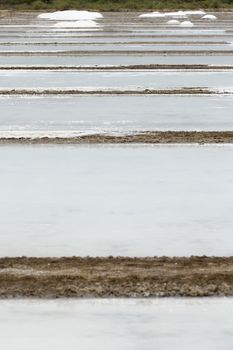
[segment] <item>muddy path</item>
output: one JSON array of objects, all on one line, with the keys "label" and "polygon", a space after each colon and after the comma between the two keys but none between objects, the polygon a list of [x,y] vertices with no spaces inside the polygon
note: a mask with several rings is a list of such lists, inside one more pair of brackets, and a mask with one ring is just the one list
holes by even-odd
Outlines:
[{"label": "muddy path", "polygon": [[143,258],[112,257],[104,258],[93,258],[89,257],[83,258],[76,257],[66,258],[0,258],[0,298],[23,297],[56,298],[63,297],[144,297],[189,296],[193,297],[208,296],[233,296],[233,257],[206,257],[172,258],[165,257]]},{"label": "muddy path", "polygon": [[46,89],[42,88],[34,89],[22,88],[10,89],[0,88],[0,96],[6,96],[23,95],[27,96],[60,95],[118,95],[182,95],[233,95],[233,90],[225,88],[221,89],[212,89],[205,87],[182,87],[180,88],[167,88],[163,89],[143,88],[138,88],[134,89],[128,88],[124,89],[122,88],[91,88],[85,89],[71,88],[64,88],[60,89],[56,88],[52,88]]},{"label": "muddy path", "polygon": [[124,135],[120,136],[100,134],[92,135],[86,135],[74,137],[53,137],[28,138],[24,137],[0,138],[0,145],[17,144],[15,145],[26,144],[49,144],[53,145],[59,144],[63,145],[68,144],[135,144],[226,144],[233,143],[233,131],[220,132],[196,131],[170,131],[158,132],[145,132],[137,134]]},{"label": "muddy path", "polygon": [[233,71],[233,65],[218,65],[196,64],[140,64],[138,65],[100,65],[96,66],[84,65],[24,65],[8,66],[6,65],[0,66],[0,71],[11,71],[15,70],[36,71],[41,70],[46,71],[50,70],[55,71],[117,71],[161,71],[166,70],[176,71],[187,72],[199,71],[203,72],[208,71],[215,71],[219,72],[224,71]]}]

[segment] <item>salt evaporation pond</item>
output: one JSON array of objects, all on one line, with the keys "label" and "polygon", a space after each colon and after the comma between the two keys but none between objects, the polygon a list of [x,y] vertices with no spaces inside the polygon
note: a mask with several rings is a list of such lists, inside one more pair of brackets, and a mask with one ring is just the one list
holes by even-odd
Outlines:
[{"label": "salt evaporation pond", "polygon": [[102,44],[74,44],[70,45],[60,43],[62,44],[55,44],[45,45],[41,44],[37,45],[12,45],[14,44],[0,46],[0,52],[32,52],[36,53],[45,52],[51,52],[70,51],[77,50],[78,52],[87,51],[108,51],[112,52],[123,51],[141,51],[146,53],[146,51],[162,51],[166,50],[171,51],[175,50],[186,51],[196,51],[200,52],[208,50],[215,51],[233,51],[233,44],[208,44],[204,45],[192,44],[187,45],[183,44],[165,44],[161,45],[155,44],[146,44],[148,45],[137,43],[132,44],[127,43],[117,44],[108,44],[110,45]]},{"label": "salt evaporation pond", "polygon": [[171,256],[208,255],[231,255],[232,251],[233,199],[232,195],[233,149],[232,145],[218,146],[152,146],[44,146],[12,146],[0,147],[0,180],[1,186],[0,209],[1,215],[0,220],[1,234],[0,238],[1,256],[46,256],[95,255],[104,256],[113,255],[146,256],[164,255]]},{"label": "salt evaporation pond", "polygon": [[27,55],[14,55],[12,52],[12,55],[2,56],[0,55],[0,65],[14,66],[21,65],[132,65],[137,64],[141,65],[148,64],[203,64],[226,65],[232,65],[232,56],[218,55],[199,55],[201,56],[191,55],[193,56],[179,54],[175,56],[159,55],[144,55],[140,54],[136,55],[117,55],[118,54],[111,55],[103,54],[99,55],[93,54],[94,55],[66,56],[58,55],[54,56],[40,55],[33,56]]},{"label": "salt evaporation pond", "polygon": [[[90,44],[94,43],[96,44],[101,43],[109,45],[121,43],[122,44],[141,42],[149,45],[153,43],[164,44],[171,42],[177,42],[181,44],[185,42],[196,45],[198,43],[212,43],[214,46],[218,43],[224,44],[228,43],[229,44],[233,42],[233,35],[213,36],[211,35],[202,37],[198,36],[176,36],[174,35],[162,37],[158,36],[134,35],[118,35],[114,34],[110,35],[101,34],[103,35],[86,35],[78,34],[62,35],[51,33],[51,35],[37,35],[25,36],[18,34],[13,35],[9,36],[0,36],[0,44],[9,44],[14,45],[15,42],[18,45],[23,45],[26,43],[32,45],[40,44],[45,43],[49,44],[58,43],[59,45],[63,43],[69,43],[71,42],[76,44],[85,43]],[[31,48],[27,45],[27,49]]]},{"label": "salt evaporation pond", "polygon": [[118,350],[141,349],[149,350],[156,349],[165,350],[169,349],[210,350],[231,350],[233,341],[232,321],[233,305],[233,298],[169,299],[147,299],[129,300],[123,299],[95,300],[91,299],[87,300],[68,300],[64,299],[58,300],[12,300],[0,301],[0,341],[4,350],[11,350],[15,349],[24,350],[49,350],[53,349],[60,350],[67,348],[73,348],[85,350],[100,349]]},{"label": "salt evaporation pond", "polygon": [[223,72],[165,72],[150,71],[146,72],[129,72],[125,71],[119,72],[96,72],[58,71],[27,71],[17,70],[9,71],[0,70],[0,88],[70,88],[80,88],[90,87],[96,88],[100,87],[104,88],[111,87],[124,89],[141,87],[146,88],[177,88],[182,87],[233,87],[233,72],[229,71]]},{"label": "salt evaporation pond", "polygon": [[48,136],[52,137],[57,136],[73,136],[82,134],[105,133],[129,133],[141,131],[166,130],[233,130],[233,121],[232,116],[233,100],[233,96],[118,96],[96,96],[22,97],[11,96],[9,97],[0,97],[0,137],[30,137]]}]

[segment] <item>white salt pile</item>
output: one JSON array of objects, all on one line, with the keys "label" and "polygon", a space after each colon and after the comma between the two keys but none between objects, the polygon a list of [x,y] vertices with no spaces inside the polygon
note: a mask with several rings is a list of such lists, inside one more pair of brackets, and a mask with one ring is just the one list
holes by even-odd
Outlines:
[{"label": "white salt pile", "polygon": [[201,18],[203,19],[214,20],[218,18],[214,15],[209,15],[211,14],[207,15],[206,15]]},{"label": "white salt pile", "polygon": [[140,18],[162,18],[166,17],[181,18],[185,18],[190,15],[201,15],[199,16],[205,15],[205,12],[201,10],[190,10],[186,11],[178,10],[180,11],[170,12],[166,12],[162,13],[158,12],[155,12],[144,14],[139,15]]},{"label": "white salt pile", "polygon": [[205,11],[199,10],[189,10],[187,11],[183,11],[187,14],[185,15],[204,15],[207,13]]},{"label": "white salt pile", "polygon": [[68,10],[66,11],[58,11],[50,13],[45,13],[38,15],[38,18],[42,19],[53,20],[70,21],[87,20],[94,20],[103,18],[103,15],[97,12],[84,11]]},{"label": "white salt pile", "polygon": [[183,27],[192,27],[195,25],[190,21],[184,21],[180,23],[180,26]]},{"label": "white salt pile", "polygon": [[179,21],[174,19],[175,20],[169,20],[167,23],[167,24],[172,25],[178,25],[181,23]]},{"label": "white salt pile", "polygon": [[165,16],[166,15],[158,12],[151,12],[153,13],[143,14],[139,15],[140,18],[164,18]]},{"label": "white salt pile", "polygon": [[187,14],[183,11],[178,11],[174,12],[167,12],[166,11],[165,16],[171,17],[175,17],[178,18],[187,17]]},{"label": "white salt pile", "polygon": [[60,28],[90,28],[97,27],[100,25],[95,22],[91,20],[80,20],[78,21],[65,21],[59,22],[53,25],[53,27]]}]

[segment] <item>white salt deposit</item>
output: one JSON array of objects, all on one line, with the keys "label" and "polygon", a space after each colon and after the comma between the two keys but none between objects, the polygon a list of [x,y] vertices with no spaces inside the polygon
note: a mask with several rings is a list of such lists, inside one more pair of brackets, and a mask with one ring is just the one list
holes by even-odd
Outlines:
[{"label": "white salt deposit", "polygon": [[183,27],[192,27],[195,25],[190,21],[184,21],[180,23],[180,26]]},{"label": "white salt deposit", "polygon": [[55,20],[69,21],[84,20],[93,20],[103,18],[103,15],[97,12],[84,11],[80,11],[71,10],[67,11],[58,11],[50,13],[45,13],[38,15],[38,18],[42,19]]},{"label": "white salt deposit", "polygon": [[154,13],[142,14],[138,16],[141,18],[164,18],[165,16],[165,14],[157,12],[152,12]]},{"label": "white salt deposit", "polygon": [[188,15],[183,11],[176,11],[174,12],[169,12],[165,13],[165,16],[172,17],[180,17],[178,18],[182,17],[186,17]]},{"label": "white salt deposit", "polygon": [[162,13],[158,12],[154,12],[146,14],[143,14],[138,17],[145,18],[161,18],[168,17],[183,18],[187,17],[189,15],[205,15],[205,12],[201,10],[190,10],[186,11],[178,10],[180,11],[170,12],[166,12]]},{"label": "white salt deposit", "polygon": [[139,15],[139,17],[144,18],[157,18],[174,17],[185,17],[187,16],[185,12],[181,11],[177,11],[175,12],[168,12],[162,13],[158,12],[154,12],[146,14]]},{"label": "white salt deposit", "polygon": [[92,20],[80,20],[78,21],[65,21],[59,22],[53,25],[53,27],[60,28],[87,28],[100,26],[94,21]]},{"label": "white salt deposit", "polygon": [[218,18],[214,15],[209,15],[211,14],[207,15],[209,14],[206,15],[201,18],[203,19],[214,20]]},{"label": "white salt deposit", "polygon": [[196,10],[188,10],[190,11],[185,11],[183,12],[187,15],[204,15],[207,13],[204,11],[200,10],[194,11]]},{"label": "white salt deposit", "polygon": [[169,20],[167,23],[167,24],[172,25],[177,25],[181,23],[177,20]]}]

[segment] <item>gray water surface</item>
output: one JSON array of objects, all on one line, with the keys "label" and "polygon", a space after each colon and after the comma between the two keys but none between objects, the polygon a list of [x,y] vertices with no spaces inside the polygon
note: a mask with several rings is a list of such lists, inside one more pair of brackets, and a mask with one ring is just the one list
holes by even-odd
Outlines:
[{"label": "gray water surface", "polygon": [[232,145],[213,146],[105,146],[4,146],[0,147],[0,198],[1,256],[63,256],[82,255],[104,256],[113,255],[146,256],[162,255],[173,256],[206,255],[232,255],[233,197],[233,149]]},{"label": "gray water surface", "polygon": [[170,72],[157,72],[153,71],[143,72],[135,71],[137,72],[98,72],[56,71],[23,71],[21,70],[7,71],[0,70],[0,88],[70,88],[83,88],[87,87],[92,88],[96,88],[100,87],[105,88],[123,88],[123,89],[140,87],[145,88],[162,88],[197,87],[225,87],[223,88],[233,87],[233,72]]},{"label": "gray water surface", "polygon": [[152,350],[156,349],[163,350],[171,349],[176,350],[185,349],[194,350],[198,349],[203,350],[231,350],[233,341],[232,321],[233,305],[232,298],[166,299],[149,299],[127,300],[123,299],[97,300],[22,300],[0,301],[0,341],[4,350],[12,350],[16,348],[20,350],[49,350],[53,349],[60,350],[68,349],[97,350],[107,349],[112,350]]},{"label": "gray water surface", "polygon": [[115,133],[120,134],[145,131],[164,130],[233,130],[233,120],[232,116],[233,102],[233,96],[98,96],[34,97],[16,97],[0,97],[0,137],[24,137],[29,136],[33,137],[44,136],[76,136],[81,134],[106,133]]},{"label": "gray water surface", "polygon": [[174,56],[147,55],[143,54],[136,55],[116,55],[118,54],[110,55],[99,55],[67,56],[42,56],[38,55],[34,56],[27,55],[13,56],[15,55],[0,56],[0,65],[14,66],[21,65],[126,65],[141,64],[139,65],[148,64],[203,64],[226,65],[232,65],[233,56],[221,55],[212,56],[204,55],[197,55],[190,56],[181,54]]}]

